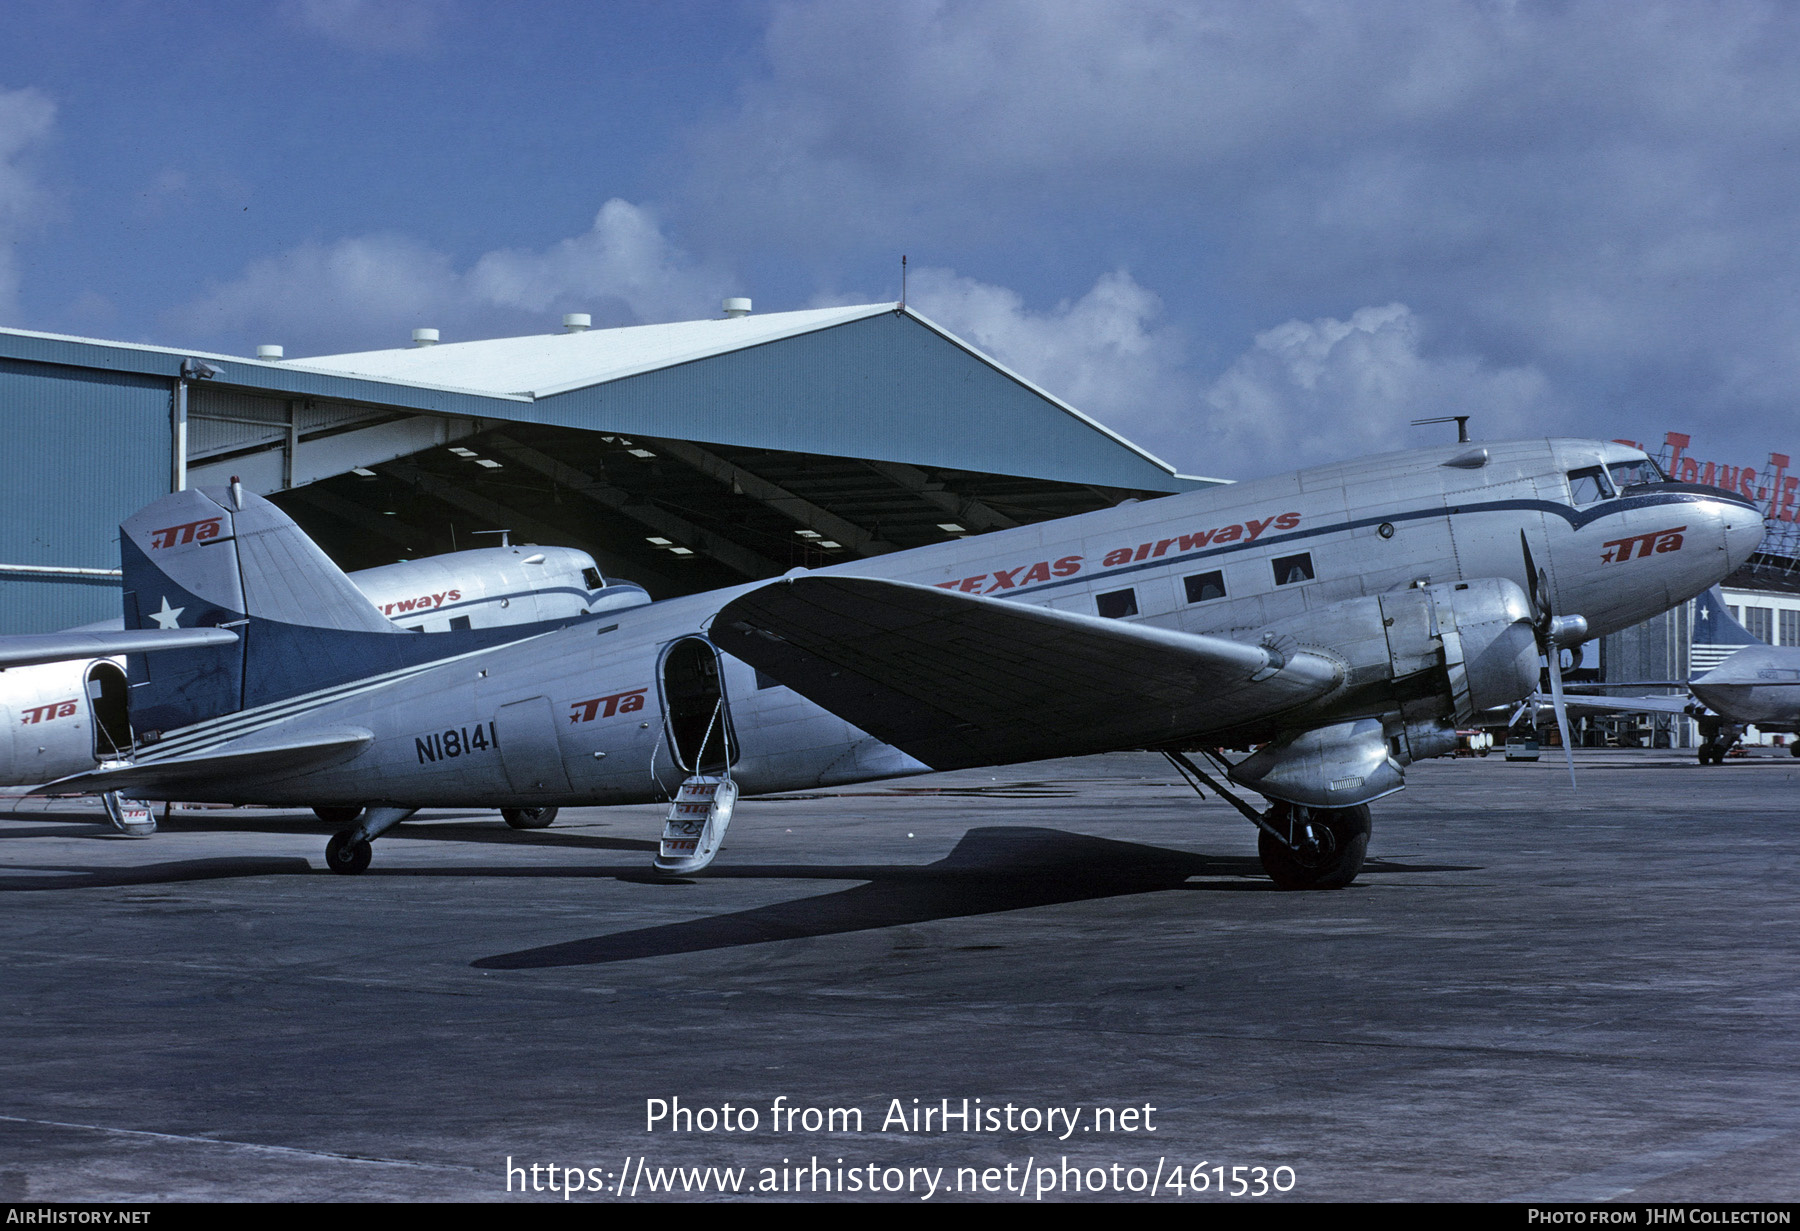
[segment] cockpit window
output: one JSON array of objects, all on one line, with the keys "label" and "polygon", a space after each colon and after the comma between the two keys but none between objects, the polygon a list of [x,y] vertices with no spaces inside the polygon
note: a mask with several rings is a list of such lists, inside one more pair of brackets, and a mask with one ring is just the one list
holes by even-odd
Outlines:
[{"label": "cockpit window", "polygon": [[583,581],[589,590],[596,590],[603,589],[606,583],[600,571],[594,567],[587,567],[583,569]]},{"label": "cockpit window", "polygon": [[1645,457],[1631,461],[1610,463],[1608,468],[1615,484],[1621,489],[1633,486],[1668,481],[1667,476],[1653,459]]},{"label": "cockpit window", "polygon": [[1616,494],[1604,468],[1599,465],[1568,472],[1568,477],[1575,505],[1583,505],[1611,497]]}]

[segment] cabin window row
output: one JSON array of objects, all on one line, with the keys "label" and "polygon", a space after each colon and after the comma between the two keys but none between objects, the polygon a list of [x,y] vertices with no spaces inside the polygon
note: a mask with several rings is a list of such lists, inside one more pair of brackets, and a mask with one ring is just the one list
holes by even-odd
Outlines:
[{"label": "cabin window row", "polygon": [[[1192,604],[1211,601],[1227,597],[1228,593],[1222,570],[1212,570],[1182,578],[1186,602]],[[1313,580],[1316,576],[1310,552],[1276,558],[1271,562],[1274,581],[1277,586],[1291,585]],[[1134,587],[1096,594],[1096,610],[1102,618],[1125,618],[1140,614]]]}]

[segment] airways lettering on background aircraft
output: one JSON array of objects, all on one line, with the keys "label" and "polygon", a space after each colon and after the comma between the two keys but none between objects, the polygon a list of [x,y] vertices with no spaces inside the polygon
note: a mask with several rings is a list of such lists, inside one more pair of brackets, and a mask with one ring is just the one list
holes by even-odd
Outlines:
[{"label": "airways lettering on background aircraft", "polygon": [[[1290,530],[1297,527],[1301,519],[1299,511],[1289,511],[1282,514],[1140,544],[1112,549],[1102,559],[1100,567],[1107,568],[1164,557],[1167,553],[1178,556],[1205,548],[1239,542],[1253,542],[1269,529]],[[987,594],[1051,581],[1053,577],[1070,577],[1081,571],[1086,557],[1075,555],[1052,561],[1042,561],[935,584],[937,588],[953,589],[969,593]]]},{"label": "airways lettering on background aircraft", "polygon": [[385,604],[382,608],[384,614],[391,615],[397,612],[410,612],[416,610],[429,610],[442,605],[446,601],[455,602],[461,599],[460,589],[453,589],[445,592],[424,595],[416,598]]},{"label": "airways lettering on background aircraft", "polygon": [[221,530],[221,518],[212,518],[152,531],[151,549],[157,549],[216,538]]}]

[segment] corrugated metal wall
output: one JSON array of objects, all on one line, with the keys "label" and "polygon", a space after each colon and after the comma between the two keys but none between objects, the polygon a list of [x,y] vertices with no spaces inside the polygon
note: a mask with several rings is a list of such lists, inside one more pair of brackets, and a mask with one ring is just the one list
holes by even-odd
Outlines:
[{"label": "corrugated metal wall", "polygon": [[[170,473],[170,383],[153,377],[0,360],[0,564],[118,568],[117,525],[128,515],[167,492]],[[33,579],[0,572],[0,632],[50,631],[119,615],[117,582]]]}]

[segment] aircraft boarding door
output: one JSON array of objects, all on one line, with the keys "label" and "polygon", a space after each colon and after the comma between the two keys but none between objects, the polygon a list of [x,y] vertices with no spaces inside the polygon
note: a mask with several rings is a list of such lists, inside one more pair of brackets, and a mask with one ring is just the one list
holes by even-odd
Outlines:
[{"label": "aircraft boarding door", "polygon": [[568,793],[571,787],[562,763],[558,730],[550,699],[539,696],[499,706],[494,722],[495,733],[504,772],[511,786],[523,795]]},{"label": "aircraft boarding door", "polygon": [[667,741],[680,768],[691,774],[724,774],[739,756],[724,689],[718,651],[707,639],[691,636],[672,643],[664,653],[660,675]]},{"label": "aircraft boarding door", "polygon": [[113,760],[128,755],[132,747],[132,735],[128,715],[128,685],[125,671],[112,661],[97,661],[88,668],[85,678],[91,716],[95,759],[101,761]]}]

